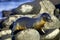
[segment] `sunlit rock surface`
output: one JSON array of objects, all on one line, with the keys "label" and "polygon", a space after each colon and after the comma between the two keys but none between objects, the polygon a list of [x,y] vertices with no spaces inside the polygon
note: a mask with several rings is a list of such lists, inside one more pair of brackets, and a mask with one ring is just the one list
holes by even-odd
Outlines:
[{"label": "sunlit rock surface", "polygon": [[1,31],[0,32],[0,40],[11,40],[11,32],[13,31],[9,30],[3,30]]},{"label": "sunlit rock surface", "polygon": [[15,38],[17,40],[40,40],[40,36],[38,32],[39,31],[37,31],[34,29],[26,29],[28,30],[24,30],[18,33],[17,34]]},{"label": "sunlit rock surface", "polygon": [[44,0],[40,2],[41,8],[40,13],[42,13],[46,12],[52,14],[54,13],[55,6],[52,4],[53,3],[48,0]]},{"label": "sunlit rock surface", "polygon": [[56,29],[50,33],[47,35],[46,35],[45,39],[52,39],[56,37],[59,33],[59,29]]}]

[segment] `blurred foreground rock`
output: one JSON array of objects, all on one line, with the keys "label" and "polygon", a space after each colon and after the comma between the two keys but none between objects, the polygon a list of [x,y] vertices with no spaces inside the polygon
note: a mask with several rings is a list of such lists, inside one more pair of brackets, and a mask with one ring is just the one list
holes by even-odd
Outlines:
[{"label": "blurred foreground rock", "polygon": [[0,40],[12,40],[11,37],[11,30],[5,30],[7,29],[0,31]]},{"label": "blurred foreground rock", "polygon": [[[55,29],[51,30],[50,28],[50,30],[46,30],[46,31],[45,35],[40,35],[39,32],[34,29],[26,29],[28,30],[24,30],[19,32],[15,35],[15,39],[18,40],[58,40],[60,35],[59,33],[59,29]],[[12,40],[11,37],[12,37],[11,34],[11,30],[2,30],[4,31],[0,31],[0,40]]]},{"label": "blurred foreground rock", "polygon": [[[53,39],[55,38],[58,39],[55,37],[59,35],[60,30],[59,32],[59,29],[56,29],[54,30],[50,33],[45,36],[45,39]],[[59,38],[60,37],[58,37],[58,38]]]},{"label": "blurred foreground rock", "polygon": [[38,32],[34,29],[26,29],[28,30],[24,30],[18,33],[17,34],[16,36],[15,34],[15,39],[18,40],[40,40],[40,36]]}]

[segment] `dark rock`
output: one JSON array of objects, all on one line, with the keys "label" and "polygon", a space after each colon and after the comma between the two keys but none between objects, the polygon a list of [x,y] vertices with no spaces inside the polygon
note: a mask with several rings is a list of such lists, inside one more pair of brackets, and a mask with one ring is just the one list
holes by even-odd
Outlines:
[{"label": "dark rock", "polygon": [[7,17],[11,15],[9,14],[13,13],[11,11],[7,11],[3,10],[2,13],[2,17]]},{"label": "dark rock", "polygon": [[[27,3],[22,4],[16,8],[16,10],[18,14],[24,14],[25,15],[25,14],[38,14],[40,12],[41,7],[40,5],[39,2],[41,2],[41,0],[36,0],[32,2],[27,2]],[[30,12],[27,12],[28,10],[31,10],[28,8],[30,6],[33,7],[32,10]],[[24,5],[28,5],[28,7],[27,8],[25,7],[22,8],[22,6],[24,6]],[[26,11],[26,12],[22,12],[20,9],[23,9],[24,8],[24,11]],[[26,11],[27,10],[27,11]]]}]

